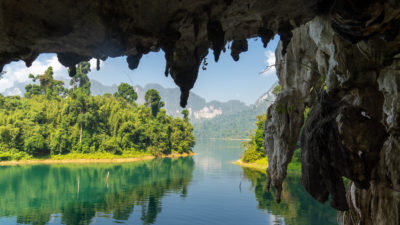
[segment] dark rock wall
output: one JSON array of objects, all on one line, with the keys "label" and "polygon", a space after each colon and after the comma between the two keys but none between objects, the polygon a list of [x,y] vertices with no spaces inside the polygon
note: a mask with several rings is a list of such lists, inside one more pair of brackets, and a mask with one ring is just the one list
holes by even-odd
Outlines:
[{"label": "dark rock wall", "polygon": [[[282,182],[286,174],[286,168],[297,145],[299,138],[302,151],[302,184],[309,193],[320,202],[330,201],[331,206],[339,211],[338,218],[339,224],[363,224],[367,225],[378,224],[400,224],[400,161],[399,128],[400,42],[400,35],[397,29],[390,39],[382,34],[378,24],[374,24],[371,29],[367,23],[349,21],[348,33],[338,32],[334,16],[320,16],[292,31],[293,35],[287,47],[286,53],[282,55],[281,43],[276,53],[278,75],[283,89],[276,101],[268,110],[268,116],[265,127],[265,143],[270,165],[267,171],[269,182],[273,184],[279,200]],[[390,27],[399,26],[398,15],[386,15],[394,19],[381,26]],[[312,107],[301,135],[300,130],[303,123],[303,114],[305,107]],[[346,190],[341,177],[347,178],[350,182]],[[387,9],[386,14],[397,10]]]}]

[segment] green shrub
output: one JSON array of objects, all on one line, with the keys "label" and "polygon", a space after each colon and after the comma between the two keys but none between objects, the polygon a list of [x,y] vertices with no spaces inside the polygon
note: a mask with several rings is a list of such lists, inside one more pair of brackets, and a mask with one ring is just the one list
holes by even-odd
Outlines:
[{"label": "green shrub", "polygon": [[7,161],[12,159],[11,154],[7,152],[1,152],[0,155],[0,161]]},{"label": "green shrub", "polygon": [[25,140],[24,148],[25,152],[31,155],[36,156],[43,155],[47,152],[43,150],[47,149],[46,145],[46,141],[43,136],[39,134],[35,134],[35,135],[28,137]]},{"label": "green shrub", "polygon": [[253,148],[249,148],[251,149],[246,149],[243,155],[242,160],[244,162],[253,162],[259,159],[267,157],[266,156],[264,152],[257,151]]},{"label": "green shrub", "polygon": [[119,147],[118,142],[115,137],[111,138],[108,138],[110,139],[103,141],[102,146],[103,151],[108,152],[114,154],[122,154],[121,148]]}]

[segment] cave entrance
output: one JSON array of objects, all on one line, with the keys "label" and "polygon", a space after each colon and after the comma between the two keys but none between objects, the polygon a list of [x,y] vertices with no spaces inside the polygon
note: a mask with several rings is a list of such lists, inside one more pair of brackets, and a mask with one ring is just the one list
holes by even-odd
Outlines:
[{"label": "cave entrance", "polygon": [[[249,130],[253,129],[256,115],[263,114],[274,98],[268,91],[277,81],[275,66],[269,67],[275,63],[275,49],[279,40],[278,34],[264,49],[260,38],[254,38],[248,39],[248,51],[241,53],[239,62],[233,61],[230,48],[233,42],[228,42],[218,61],[214,62],[213,50],[210,49],[208,54],[202,62],[196,84],[191,91],[187,107],[191,121],[195,124],[196,135],[203,137],[234,138],[245,138]],[[146,90],[155,89],[159,91],[164,102],[167,113],[173,116],[181,116],[182,109],[179,105],[179,90],[171,77],[163,76],[165,65],[164,51],[160,50],[159,52],[151,52],[143,56],[139,65],[135,70],[130,70],[126,63],[126,57],[109,58],[105,61],[97,61],[93,57],[89,62],[90,71],[88,75],[91,82],[91,95],[115,94],[120,83],[127,83],[134,86],[138,95],[137,104],[143,104]],[[25,86],[34,83],[39,84],[39,79],[29,78],[29,74],[37,75],[43,74],[46,69],[51,66],[54,74],[54,79],[63,81],[66,88],[72,88],[71,79],[68,74],[68,69],[59,63],[55,54],[42,54],[32,63],[31,67],[27,67],[23,61],[14,62],[4,66],[4,72],[0,81],[0,92],[5,96],[25,96]],[[226,130],[234,128],[235,132],[230,132]],[[214,131],[210,132],[208,127],[213,127]],[[226,124],[227,119],[231,122]],[[240,124],[234,127],[233,124]]]}]

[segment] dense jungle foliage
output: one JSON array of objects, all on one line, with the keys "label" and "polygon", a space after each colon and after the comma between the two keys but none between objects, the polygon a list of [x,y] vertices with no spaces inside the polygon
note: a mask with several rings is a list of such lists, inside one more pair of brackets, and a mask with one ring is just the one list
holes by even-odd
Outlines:
[{"label": "dense jungle foliage", "polygon": [[181,153],[191,151],[195,143],[195,139],[193,135],[193,126],[189,123],[187,110],[183,110],[183,118],[173,118],[167,115],[159,93],[153,89],[147,91],[144,105],[136,105],[137,95],[131,85],[124,83],[120,84],[116,93],[97,96],[90,96],[90,82],[87,75],[90,70],[90,65],[87,61],[77,65],[76,74],[71,80],[69,89],[65,88],[64,83],[53,78],[53,72],[51,66],[41,75],[29,75],[30,78],[38,84],[30,84],[26,86],[25,97],[13,96],[0,96],[0,160],[5,160],[60,155],[70,153],[108,153],[120,155],[138,153],[149,153],[157,156],[177,152]]},{"label": "dense jungle foliage", "polygon": [[257,116],[256,127],[257,128],[252,131],[254,132],[249,132],[249,134],[250,140],[242,142],[242,147],[246,148],[242,158],[243,162],[253,162],[262,158],[266,158],[266,154],[264,148],[264,125],[266,117],[266,114],[261,114],[263,115]]}]

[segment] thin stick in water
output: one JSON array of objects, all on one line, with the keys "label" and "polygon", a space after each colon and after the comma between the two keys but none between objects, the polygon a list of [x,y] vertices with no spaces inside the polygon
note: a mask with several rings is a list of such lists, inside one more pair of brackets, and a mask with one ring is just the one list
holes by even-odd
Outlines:
[{"label": "thin stick in water", "polygon": [[110,173],[111,172],[107,171],[107,176],[106,180],[107,184],[107,189],[109,186],[109,177]]}]

